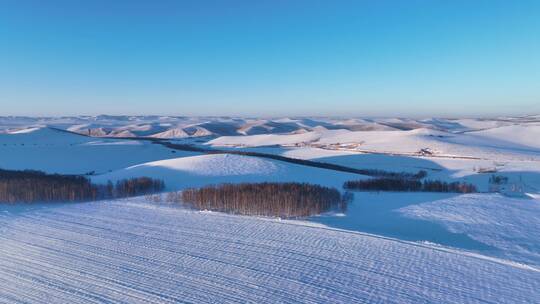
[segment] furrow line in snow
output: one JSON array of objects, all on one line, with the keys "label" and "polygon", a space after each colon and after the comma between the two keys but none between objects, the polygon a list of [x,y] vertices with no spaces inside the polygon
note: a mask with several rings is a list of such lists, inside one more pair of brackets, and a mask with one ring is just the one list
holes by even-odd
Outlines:
[{"label": "furrow line in snow", "polygon": [[[71,252],[75,249],[70,248],[70,252]],[[43,237],[45,236],[40,236],[40,238]],[[103,258],[104,257],[101,257],[101,261]],[[102,262],[103,262],[103,261],[102,260]],[[146,262],[147,262],[147,261],[146,260]],[[221,263],[222,263],[222,262],[221,261]],[[139,273],[139,275],[140,275],[140,274]]]}]

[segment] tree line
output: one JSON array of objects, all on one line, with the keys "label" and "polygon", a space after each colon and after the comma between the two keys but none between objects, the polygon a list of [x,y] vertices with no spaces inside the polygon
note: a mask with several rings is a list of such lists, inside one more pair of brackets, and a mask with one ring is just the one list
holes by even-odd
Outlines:
[{"label": "tree line", "polygon": [[47,174],[41,171],[29,170],[20,171],[14,170],[4,170],[0,169],[0,202],[8,203],[27,202],[67,202],[86,201],[142,195],[161,191],[165,188],[164,181],[153,179],[146,177],[142,177],[120,180],[115,183],[109,181],[106,185],[98,184],[93,184],[87,177],[77,175]]},{"label": "tree line", "polygon": [[147,177],[137,177],[135,178],[119,180],[112,188],[112,183],[109,182],[107,185],[108,193],[112,197],[129,197],[142,195],[154,193],[163,191],[165,188],[165,184],[163,180],[158,179],[154,179]]},{"label": "tree line", "polygon": [[398,178],[375,178],[371,179],[349,181],[345,182],[343,187],[348,190],[382,191],[395,191],[418,192],[445,192],[468,193],[478,192],[476,186],[472,184],[463,182],[447,182],[436,180],[426,180],[422,181],[418,179]]},{"label": "tree line", "polygon": [[342,195],[337,189],[312,184],[292,183],[250,183],[213,185],[200,188],[192,188],[169,194],[166,200],[180,202],[189,207],[200,210],[207,210],[247,215],[284,217],[284,218],[309,216],[334,210],[344,212],[351,197],[350,194]]}]

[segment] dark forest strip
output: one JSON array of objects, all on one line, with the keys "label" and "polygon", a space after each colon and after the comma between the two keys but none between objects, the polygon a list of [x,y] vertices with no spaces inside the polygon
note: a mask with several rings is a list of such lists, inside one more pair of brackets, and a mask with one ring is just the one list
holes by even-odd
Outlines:
[{"label": "dark forest strip", "polygon": [[285,218],[310,216],[334,210],[344,212],[348,202],[351,198],[350,194],[342,195],[337,189],[305,183],[243,183],[241,184],[226,184],[206,186],[201,188],[193,188],[169,194],[168,200],[180,202],[194,209],[215,211],[246,215],[267,216],[276,216]]},{"label": "dark forest strip", "polygon": [[89,179],[83,176],[77,175],[47,174],[41,171],[27,170],[22,171],[12,170],[4,170],[0,169],[0,203],[37,202],[66,202],[89,201],[103,199],[126,197],[141,195],[158,192],[163,190],[165,186],[163,181],[144,177],[120,180],[115,183],[109,182],[104,185],[93,184]]},{"label": "dark forest strip", "polygon": [[347,190],[372,191],[392,191],[415,192],[444,192],[467,193],[472,193],[477,192],[476,186],[472,184],[461,182],[449,182],[451,183],[435,180],[427,180],[421,181],[417,179],[397,178],[375,178],[371,179],[349,181],[345,182],[343,187]]}]

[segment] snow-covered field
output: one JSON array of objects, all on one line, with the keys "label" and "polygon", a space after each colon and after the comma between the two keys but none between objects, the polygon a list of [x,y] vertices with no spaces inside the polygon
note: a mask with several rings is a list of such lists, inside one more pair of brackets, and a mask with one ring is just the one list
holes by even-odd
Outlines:
[{"label": "snow-covered field", "polygon": [[0,216],[0,301],[4,303],[179,303],[217,302],[222,303],[455,303],[531,303],[540,298],[540,270],[507,262],[423,244],[412,243],[370,235],[310,226],[304,224],[193,211],[130,201],[115,201],[45,207],[22,211],[3,211]]},{"label": "snow-covered field", "polygon": [[93,138],[46,128],[36,128],[21,133],[9,134],[0,134],[0,168],[17,170],[24,169],[40,170],[52,173],[75,174],[83,174],[94,171],[97,175],[154,160],[196,155],[196,153],[176,151],[174,152],[161,146],[142,141],[113,139]]},{"label": "snow-covered field", "polygon": [[[190,152],[174,150],[139,137],[159,138],[206,148],[254,151],[357,168],[413,172],[426,169],[429,178],[474,183],[483,193],[466,195],[426,193],[357,193],[345,214],[326,214],[301,220],[264,219],[185,210],[179,207],[146,202],[143,198],[78,204],[0,206],[0,303],[202,302],[417,303],[540,303],[540,147],[538,141],[540,117],[481,119],[373,119],[298,118],[267,119],[99,116],[95,117],[31,118],[0,118],[0,169],[34,169],[57,173],[86,174],[96,183],[141,176],[164,179],[168,191],[226,182],[294,181],[313,183],[340,188],[344,181],[369,177],[251,156]],[[493,174],[508,178],[508,183],[497,188],[503,193],[486,193],[494,188],[487,182]]]},{"label": "snow-covered field", "polygon": [[533,265],[540,267],[540,199],[534,199],[523,200],[505,197],[498,194],[487,195],[469,194],[405,207],[398,210],[409,217],[440,223],[450,232],[464,234],[477,241],[497,249],[497,254],[505,258]]}]

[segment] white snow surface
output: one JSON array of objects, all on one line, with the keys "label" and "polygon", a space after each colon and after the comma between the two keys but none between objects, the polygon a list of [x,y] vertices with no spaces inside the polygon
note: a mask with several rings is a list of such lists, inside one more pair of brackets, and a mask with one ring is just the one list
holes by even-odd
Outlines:
[{"label": "white snow surface", "polygon": [[5,303],[533,303],[540,299],[540,272],[536,269],[464,252],[363,234],[274,220],[192,211],[164,206],[151,205],[131,200],[50,206],[14,211],[9,209],[0,213],[0,302]]},{"label": "white snow surface", "polygon": [[[54,129],[58,127],[101,136],[143,136],[173,138],[182,143],[250,150],[359,168],[414,172],[427,169],[429,179],[473,182],[482,191],[488,191],[488,179],[494,174],[508,177],[507,189],[515,185],[533,199],[509,198],[498,194],[358,193],[346,213],[321,215],[304,222],[252,218],[186,210],[175,207],[148,204],[139,199],[84,204],[36,206],[0,206],[0,303],[30,302],[35,303],[240,302],[383,303],[540,303],[540,146],[538,142],[540,121],[536,115],[518,118],[478,119],[285,119],[262,120],[224,118],[128,117],[99,116],[55,119],[0,118],[0,169],[35,169],[50,172],[77,174],[95,171],[92,180],[99,183],[132,177],[145,176],[164,179],[169,191],[228,182],[306,182],[341,188],[344,181],[366,177],[357,175],[249,156],[175,151],[147,141],[88,137]],[[419,155],[418,150],[428,148],[434,156]],[[238,133],[258,135],[213,137]]]},{"label": "white snow surface", "polygon": [[431,221],[442,224],[448,230],[455,233],[463,233],[476,240],[499,250],[497,254],[505,258],[524,263],[540,266],[540,199],[518,199],[506,197],[498,194],[468,194],[421,204],[404,207],[398,211],[409,217]]},{"label": "white snow surface", "polygon": [[307,133],[285,135],[269,134],[242,136],[222,136],[207,142],[213,146],[240,146],[255,147],[260,146],[283,145],[298,144],[296,143],[311,142],[320,139],[322,133],[318,132],[305,132]]},{"label": "white snow surface", "polygon": [[509,125],[511,126],[506,126],[495,128],[474,132],[469,133],[469,134],[483,137],[489,140],[497,141],[502,140],[531,149],[540,149],[540,141],[537,139],[540,138],[540,125]]},{"label": "white snow surface", "polygon": [[255,157],[226,154],[211,154],[156,161],[133,166],[93,177],[94,181],[100,183],[141,176],[145,176],[164,180],[169,190],[176,190],[191,187],[196,187],[211,184],[243,182],[310,182],[340,188],[346,180],[364,178],[364,176],[360,175],[310,167]]},{"label": "white snow surface", "polygon": [[166,131],[165,131],[151,135],[151,137],[158,138],[184,138],[189,136],[183,129],[179,128],[174,128]]},{"label": "white snow surface", "polygon": [[152,162],[127,168],[126,171],[135,170],[151,167],[160,167],[185,172],[190,174],[208,176],[228,176],[252,174],[271,174],[279,170],[279,165],[272,162],[261,158],[241,156],[239,155],[219,154],[217,155],[205,155],[172,159]]},{"label": "white snow surface", "polygon": [[84,174],[93,171],[98,174],[116,170],[146,162],[183,156],[190,156],[200,154],[198,153],[179,151],[172,151],[162,146],[142,141],[94,138],[48,128],[35,128],[22,133],[0,134],[0,168],[4,169],[21,170],[27,169],[40,170],[51,173],[78,174]]},{"label": "white snow surface", "polygon": [[301,134],[234,136],[224,136],[211,140],[207,144],[216,147],[257,147],[274,145],[289,146],[295,145],[322,148],[332,150],[343,150],[355,152],[362,152],[396,154],[411,156],[417,156],[421,150],[428,149],[434,156],[443,157],[453,157],[496,161],[503,160],[540,161],[540,146],[536,140],[540,133],[540,126],[532,125],[512,125],[477,132],[459,133],[459,134],[427,128],[419,128],[407,131],[398,130],[388,131],[358,131],[317,129],[313,131]]}]

